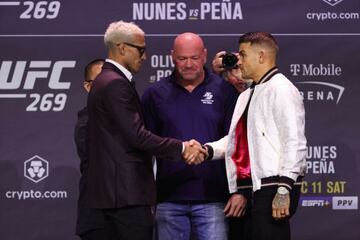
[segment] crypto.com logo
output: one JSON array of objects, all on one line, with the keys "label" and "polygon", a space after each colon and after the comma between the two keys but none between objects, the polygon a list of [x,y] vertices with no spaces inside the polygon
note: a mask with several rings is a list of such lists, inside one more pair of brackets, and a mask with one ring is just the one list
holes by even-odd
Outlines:
[{"label": "crypto.com logo", "polygon": [[30,180],[36,183],[40,182],[42,180],[48,177],[48,172],[49,166],[48,161],[36,155],[31,158],[25,161],[24,164],[24,176]]},{"label": "crypto.com logo", "polygon": [[324,0],[322,1],[332,6],[334,6],[338,4],[344,0]]}]

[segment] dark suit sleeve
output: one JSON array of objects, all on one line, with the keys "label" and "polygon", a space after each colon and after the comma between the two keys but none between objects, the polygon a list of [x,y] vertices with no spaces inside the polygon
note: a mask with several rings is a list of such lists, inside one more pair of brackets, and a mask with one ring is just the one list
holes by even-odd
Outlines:
[{"label": "dark suit sleeve", "polygon": [[121,135],[126,139],[126,143],[130,146],[136,149],[158,157],[172,159],[177,159],[181,158],[182,146],[182,142],[178,140],[169,138],[162,138],[145,129],[144,123],[140,115],[139,110],[142,106],[137,106],[137,97],[136,93],[131,86],[127,81],[113,81],[107,86],[105,94],[105,100],[106,104],[109,108],[109,113],[118,128]]}]

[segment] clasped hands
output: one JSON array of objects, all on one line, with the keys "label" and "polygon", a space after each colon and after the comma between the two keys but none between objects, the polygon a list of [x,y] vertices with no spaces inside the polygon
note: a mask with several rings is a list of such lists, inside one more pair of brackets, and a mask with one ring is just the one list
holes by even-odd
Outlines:
[{"label": "clasped hands", "polygon": [[197,141],[193,139],[192,140],[184,142],[185,149],[182,155],[185,162],[190,165],[196,165],[201,163],[208,157],[208,153],[206,148],[205,148]]}]

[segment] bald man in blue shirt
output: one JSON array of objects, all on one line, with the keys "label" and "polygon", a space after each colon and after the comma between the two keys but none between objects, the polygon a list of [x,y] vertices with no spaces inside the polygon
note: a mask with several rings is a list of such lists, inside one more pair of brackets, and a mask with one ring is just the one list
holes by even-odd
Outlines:
[{"label": "bald man in blue shirt", "polygon": [[[202,39],[194,33],[183,33],[175,38],[173,48],[171,52],[175,68],[171,75],[160,80],[145,91],[142,98],[146,127],[157,135],[176,138],[181,140],[196,139],[202,144],[216,140],[226,135],[230,124],[231,118],[238,94],[234,87],[217,75],[211,72],[205,67],[207,52]],[[158,158],[156,179],[157,185],[157,197],[158,201],[156,215],[158,240],[173,239],[190,239],[191,233],[199,240],[226,240],[228,231],[226,215],[232,216],[235,207],[231,200],[226,204],[229,198],[224,161],[209,161],[197,166],[188,166],[182,162],[170,162]]]}]

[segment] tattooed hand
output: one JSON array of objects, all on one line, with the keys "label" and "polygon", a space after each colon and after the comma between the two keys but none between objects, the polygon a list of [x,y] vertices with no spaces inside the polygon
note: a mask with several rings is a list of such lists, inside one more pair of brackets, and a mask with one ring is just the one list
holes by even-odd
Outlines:
[{"label": "tattooed hand", "polygon": [[281,220],[289,216],[290,215],[289,211],[290,203],[290,194],[288,193],[286,194],[282,194],[276,193],[272,203],[272,215],[275,220]]}]

